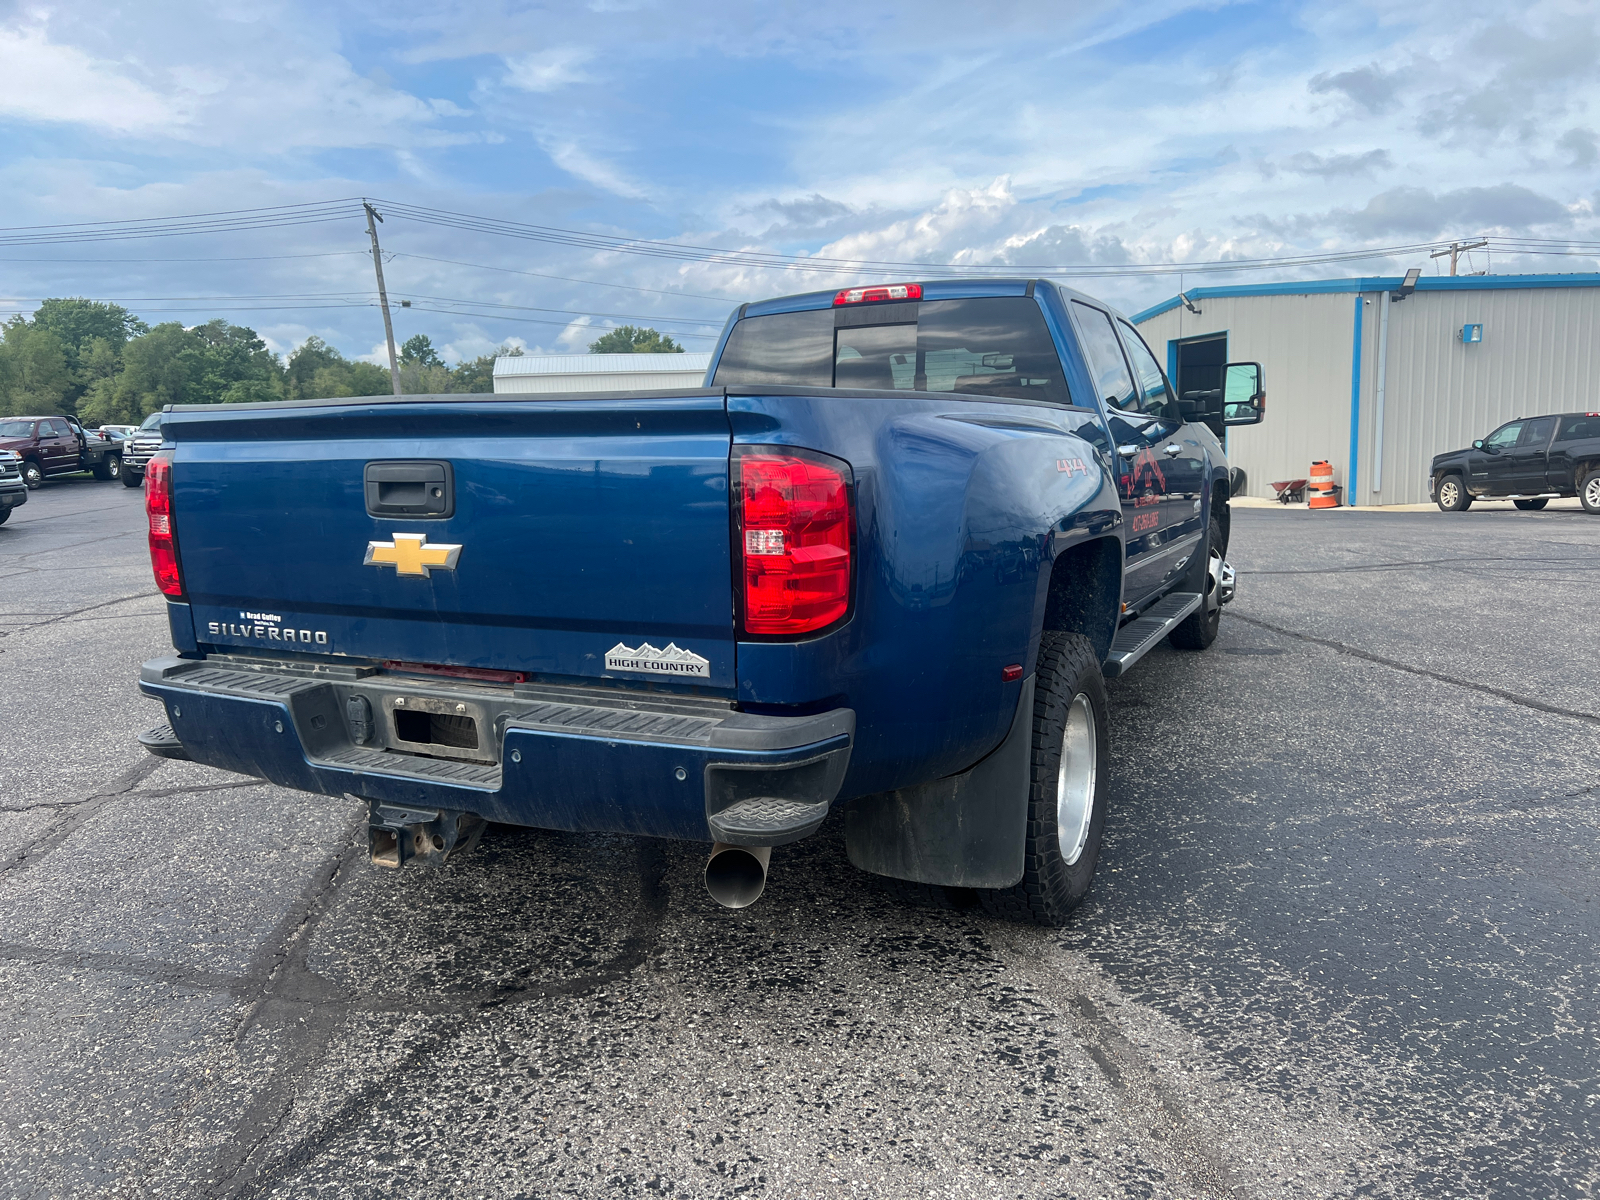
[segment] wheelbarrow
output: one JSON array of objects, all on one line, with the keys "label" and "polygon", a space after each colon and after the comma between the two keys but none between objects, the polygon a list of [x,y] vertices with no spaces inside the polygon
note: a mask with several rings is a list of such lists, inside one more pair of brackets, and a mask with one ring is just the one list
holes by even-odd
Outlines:
[{"label": "wheelbarrow", "polygon": [[1285,504],[1304,502],[1308,479],[1303,478],[1295,480],[1275,481],[1272,485],[1277,493],[1276,498],[1280,503]]}]

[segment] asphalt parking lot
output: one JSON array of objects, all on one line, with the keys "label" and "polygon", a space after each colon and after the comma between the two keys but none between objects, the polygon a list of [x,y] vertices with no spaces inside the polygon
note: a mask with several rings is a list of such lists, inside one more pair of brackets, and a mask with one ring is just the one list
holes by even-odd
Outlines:
[{"label": "asphalt parking lot", "polygon": [[1242,581],[1217,646],[1197,656],[1162,649],[1113,687],[1113,812],[1096,891],[1068,930],[1005,926],[971,912],[909,906],[847,864],[836,828],[775,854],[767,898],[748,910],[725,912],[704,896],[698,848],[626,838],[493,830],[473,854],[439,871],[386,872],[366,864],[361,809],[142,754],[133,738],[160,715],[135,689],[138,663],[168,650],[165,619],[146,564],[140,491],[82,479],[48,484],[0,530],[0,1041],[0,1193],[21,1197],[671,1196],[678,1197],[1591,1197],[1600,1191],[1600,851],[1600,623],[1594,619],[1600,518],[1481,504],[1465,514],[1238,510],[1231,553]]}]

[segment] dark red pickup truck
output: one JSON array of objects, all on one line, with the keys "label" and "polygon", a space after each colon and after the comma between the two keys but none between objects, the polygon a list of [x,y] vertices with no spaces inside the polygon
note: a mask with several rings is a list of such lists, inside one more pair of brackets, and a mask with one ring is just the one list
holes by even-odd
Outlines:
[{"label": "dark red pickup truck", "polygon": [[38,488],[46,478],[84,471],[91,471],[96,479],[117,479],[121,471],[121,443],[101,433],[85,431],[75,418],[64,416],[20,416],[0,419],[0,450],[13,450],[22,457],[22,474],[30,490]]}]

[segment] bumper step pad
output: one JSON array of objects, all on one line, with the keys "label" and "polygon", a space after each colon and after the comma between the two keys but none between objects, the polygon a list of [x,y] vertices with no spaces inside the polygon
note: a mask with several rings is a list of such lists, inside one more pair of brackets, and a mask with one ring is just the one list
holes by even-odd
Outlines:
[{"label": "bumper step pad", "polygon": [[1203,597],[1197,593],[1172,593],[1163,598],[1143,614],[1120,629],[1113,640],[1110,652],[1103,666],[1103,674],[1110,679],[1124,674],[1201,605]]},{"label": "bumper step pad", "polygon": [[190,755],[175,734],[170,724],[166,723],[139,735],[139,743],[150,753],[158,757],[181,761],[190,761]]}]

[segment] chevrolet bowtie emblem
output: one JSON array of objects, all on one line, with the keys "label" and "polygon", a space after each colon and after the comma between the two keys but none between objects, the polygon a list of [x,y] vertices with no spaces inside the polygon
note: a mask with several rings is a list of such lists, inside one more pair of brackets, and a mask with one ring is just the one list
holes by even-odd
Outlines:
[{"label": "chevrolet bowtie emblem", "polygon": [[372,541],[368,543],[363,565],[393,565],[398,575],[429,577],[433,568],[454,570],[462,548],[460,544],[427,544],[427,534],[398,532],[393,535],[394,541]]}]

